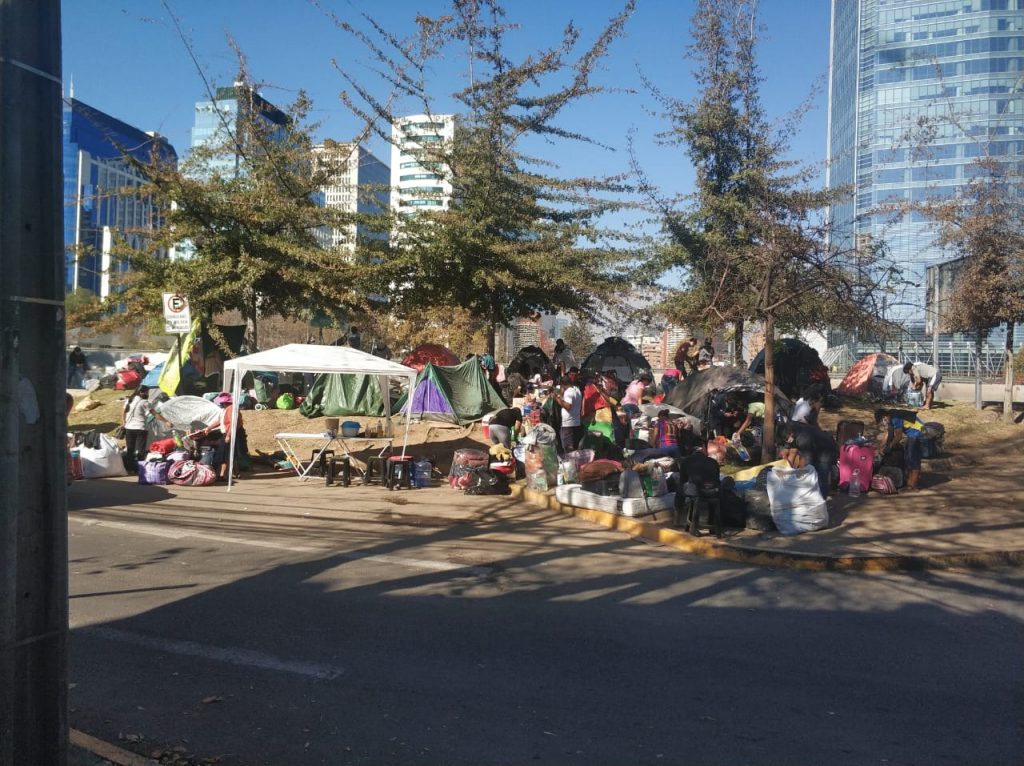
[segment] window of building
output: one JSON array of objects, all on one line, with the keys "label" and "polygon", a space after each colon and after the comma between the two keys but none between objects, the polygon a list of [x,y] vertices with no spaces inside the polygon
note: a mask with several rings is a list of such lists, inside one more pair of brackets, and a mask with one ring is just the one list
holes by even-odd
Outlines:
[{"label": "window of building", "polygon": [[904,183],[905,173],[903,168],[897,168],[895,169],[886,169],[875,171],[875,183]]}]

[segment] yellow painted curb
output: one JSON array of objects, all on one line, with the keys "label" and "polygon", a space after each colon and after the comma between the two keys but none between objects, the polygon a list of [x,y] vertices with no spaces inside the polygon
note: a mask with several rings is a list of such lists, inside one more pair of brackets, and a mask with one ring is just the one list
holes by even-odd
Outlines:
[{"label": "yellow painted curb", "polygon": [[155,761],[125,750],[73,728],[69,732],[69,740],[71,744],[119,766],[157,766]]},{"label": "yellow painted curb", "polygon": [[767,551],[712,538],[695,538],[685,532],[653,523],[598,510],[582,508],[562,503],[550,492],[530,489],[520,484],[511,484],[512,495],[532,505],[564,513],[633,537],[646,539],[696,555],[754,565],[812,571],[853,571],[886,572],[959,567],[974,568],[1024,565],[1024,550],[973,552],[920,555],[895,555],[833,556],[777,551]]}]

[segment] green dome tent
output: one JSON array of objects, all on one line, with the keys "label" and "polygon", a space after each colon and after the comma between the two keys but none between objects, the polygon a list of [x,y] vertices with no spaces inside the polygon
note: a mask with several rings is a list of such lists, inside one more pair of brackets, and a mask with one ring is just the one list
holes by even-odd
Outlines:
[{"label": "green dome tent", "polygon": [[440,421],[463,425],[480,419],[483,415],[504,407],[504,403],[489,382],[480,365],[478,358],[474,356],[457,366],[438,366],[428,363],[419,374],[411,394],[399,401],[394,410],[395,415],[407,415],[415,419]]}]

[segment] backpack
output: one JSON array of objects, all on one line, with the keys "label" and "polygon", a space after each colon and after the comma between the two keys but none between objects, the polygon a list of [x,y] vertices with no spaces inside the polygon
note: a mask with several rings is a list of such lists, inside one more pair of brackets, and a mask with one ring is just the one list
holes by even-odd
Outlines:
[{"label": "backpack", "polygon": [[466,495],[510,495],[511,491],[508,478],[505,474],[486,467],[476,467],[469,475],[469,480],[465,489]]},{"label": "backpack", "polygon": [[871,478],[870,488],[878,492],[883,495],[890,495],[897,494],[897,489],[893,480],[889,476],[882,474],[876,474]]}]

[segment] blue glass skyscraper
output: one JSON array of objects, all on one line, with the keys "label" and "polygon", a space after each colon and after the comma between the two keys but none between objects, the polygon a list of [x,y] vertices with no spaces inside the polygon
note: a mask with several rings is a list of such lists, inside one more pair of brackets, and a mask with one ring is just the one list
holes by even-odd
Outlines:
[{"label": "blue glass skyscraper", "polygon": [[[870,240],[885,242],[910,285],[887,306],[887,317],[905,328],[904,343],[930,346],[926,269],[956,256],[935,246],[935,228],[921,213],[908,213],[899,218],[880,212],[881,206],[950,198],[971,178],[972,164],[981,153],[1016,159],[1024,155],[1024,0],[832,0],[829,94],[829,185],[852,189],[848,199],[831,210],[842,244],[849,246]],[[943,364],[953,361],[955,344],[970,342],[953,336],[942,340],[951,352]],[[914,134],[929,133],[929,140],[922,144]]]},{"label": "blue glass skyscraper", "polygon": [[246,121],[238,119],[251,111],[255,118],[270,127],[269,138],[279,140],[283,139],[289,120],[287,115],[260,95],[250,87],[240,84],[218,88],[214,94],[214,99],[197,102],[195,106],[195,119],[191,134],[191,145],[193,149],[204,146],[217,150],[217,156],[210,159],[207,168],[229,177],[239,171],[241,156],[230,148],[238,135],[239,129],[244,129]]},{"label": "blue glass skyscraper", "polygon": [[64,222],[66,257],[66,288],[69,293],[83,288],[104,299],[111,293],[110,273],[124,267],[111,261],[110,250],[114,237],[122,237],[130,243],[138,242],[142,232],[162,226],[164,210],[153,201],[124,192],[144,185],[145,176],[124,157],[125,153],[144,164],[154,160],[164,163],[177,163],[177,156],[173,147],[162,137],[144,132],[73,98],[67,98],[63,110]]}]

